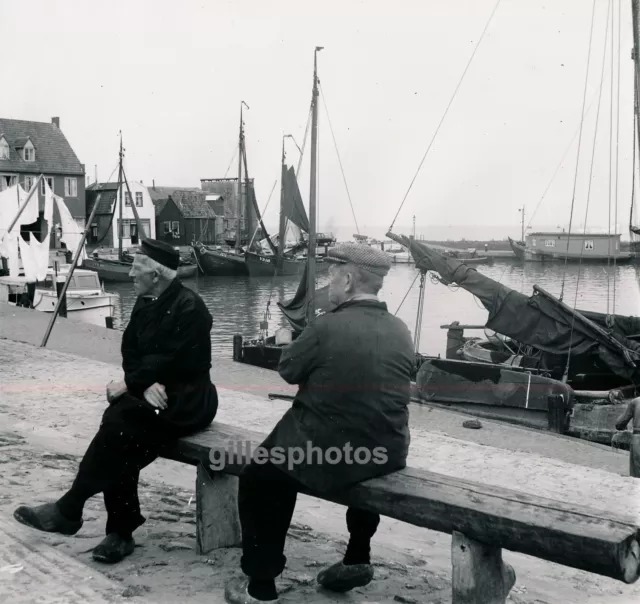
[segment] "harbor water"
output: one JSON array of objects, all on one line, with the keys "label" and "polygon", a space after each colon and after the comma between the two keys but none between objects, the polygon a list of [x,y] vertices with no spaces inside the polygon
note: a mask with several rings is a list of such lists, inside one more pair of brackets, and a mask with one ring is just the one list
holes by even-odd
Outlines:
[{"label": "harbor water", "polygon": [[[628,315],[640,314],[640,266],[631,264],[614,267],[605,265],[570,265],[554,264],[525,263],[510,261],[496,261],[490,265],[476,265],[476,269],[487,276],[527,295],[531,295],[536,284],[557,297],[563,292],[563,302],[573,308]],[[299,277],[272,279],[268,278],[232,277],[200,277],[183,282],[202,296],[213,317],[213,325],[211,334],[213,355],[231,358],[233,334],[240,334],[247,338],[257,337],[261,321],[268,320],[270,336],[280,327],[287,325],[276,304],[293,296],[299,284]],[[425,295],[423,320],[420,332],[420,352],[433,355],[446,353],[446,330],[439,326],[456,321],[466,324],[484,325],[489,313],[473,295],[456,286],[446,286],[434,281],[427,275],[424,283]],[[412,265],[394,264],[380,293],[380,299],[387,303],[389,310],[405,322],[413,335],[415,330],[420,288],[419,271]],[[120,294],[120,301],[115,310],[114,325],[116,329],[125,329],[135,300],[132,286],[127,283],[105,283],[105,290]],[[328,282],[325,275],[317,283],[321,286]],[[482,336],[482,332],[470,332]]]}]

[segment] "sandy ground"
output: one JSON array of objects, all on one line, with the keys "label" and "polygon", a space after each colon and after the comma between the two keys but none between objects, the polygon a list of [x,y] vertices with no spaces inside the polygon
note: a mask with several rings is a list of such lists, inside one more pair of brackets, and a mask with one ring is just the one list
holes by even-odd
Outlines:
[{"label": "sandy ground", "polygon": [[[96,428],[105,405],[104,390],[106,382],[119,377],[116,340],[103,343],[75,338],[80,347],[92,348],[92,356],[70,354],[73,342],[60,338],[65,351],[0,340],[0,521],[12,522],[11,513],[19,503],[38,503],[58,497],[72,481],[78,462]],[[609,510],[628,515],[640,525],[640,482],[627,476],[628,455],[575,440],[483,421],[482,430],[466,430],[461,426],[464,415],[412,407],[410,465]],[[150,602],[221,602],[225,581],[239,570],[239,549],[224,549],[204,557],[195,554],[194,469],[160,459],[142,472],[140,496],[147,522],[135,533],[138,545],[134,554],[118,565],[106,567],[92,562],[90,551],[103,538],[105,515],[100,496],[87,502],[84,527],[74,538],[29,531],[34,547],[44,543],[121,586],[120,596]],[[287,545],[288,567],[278,581],[283,602],[413,603],[450,602],[450,536],[384,518],[374,543],[373,559],[377,578],[368,586],[341,597],[317,590],[314,578],[321,567],[340,558],[345,546],[344,508],[307,497],[300,497]],[[640,602],[640,583],[629,585],[507,551],[503,557],[516,569],[517,581],[508,601],[522,604]],[[267,432],[290,403],[257,398],[255,392],[285,391],[275,375],[232,364],[224,376],[218,420]],[[40,339],[44,330],[20,326],[22,341]],[[7,320],[0,318],[0,337],[7,337]]]}]

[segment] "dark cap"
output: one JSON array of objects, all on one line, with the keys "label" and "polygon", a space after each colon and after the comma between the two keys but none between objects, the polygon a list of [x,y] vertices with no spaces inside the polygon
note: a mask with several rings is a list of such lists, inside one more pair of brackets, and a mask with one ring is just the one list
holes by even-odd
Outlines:
[{"label": "dark cap", "polygon": [[179,253],[174,247],[167,243],[149,238],[143,239],[139,253],[147,256],[170,269],[177,270],[179,265],[180,257]]},{"label": "dark cap", "polygon": [[324,262],[329,262],[345,264],[349,263],[382,277],[386,276],[391,267],[391,261],[386,253],[378,249],[365,244],[351,243],[347,243],[337,245],[329,250]]}]

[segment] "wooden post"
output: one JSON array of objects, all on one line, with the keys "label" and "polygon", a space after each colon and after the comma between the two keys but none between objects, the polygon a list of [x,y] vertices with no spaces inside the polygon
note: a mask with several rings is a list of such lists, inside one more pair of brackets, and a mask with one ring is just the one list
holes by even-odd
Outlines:
[{"label": "wooden post", "polygon": [[66,291],[63,292],[65,283],[58,282],[56,279],[56,285],[55,283],[57,295],[58,299],[62,298],[62,301],[60,305],[59,316],[66,318],[67,316],[67,304]]},{"label": "wooden post", "polygon": [[215,549],[229,547],[238,547],[242,544],[240,523],[237,504],[238,476],[216,474],[200,463],[197,468],[196,497],[196,516],[197,550],[198,555],[205,554]]},{"label": "wooden post", "polygon": [[548,396],[548,429],[559,434],[564,434],[567,430],[569,426],[568,406],[564,396],[560,394],[557,394]]},{"label": "wooden post", "polygon": [[515,573],[512,567],[502,561],[502,552],[501,548],[480,543],[472,540],[461,533],[454,531],[452,537],[452,604],[505,604],[508,595],[515,582]]},{"label": "wooden post", "polygon": [[464,328],[459,325],[459,322],[455,321],[449,326],[447,333],[446,358],[449,359],[459,360],[463,357],[458,353],[458,350],[465,344],[464,332]]},{"label": "wooden post", "polygon": [[242,355],[243,335],[237,334],[233,336],[233,360],[237,362],[242,362]]}]

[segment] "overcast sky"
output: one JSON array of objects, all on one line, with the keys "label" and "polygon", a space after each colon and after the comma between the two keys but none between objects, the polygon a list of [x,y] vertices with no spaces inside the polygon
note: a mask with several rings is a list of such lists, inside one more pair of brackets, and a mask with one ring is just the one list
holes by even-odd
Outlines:
[{"label": "overcast sky", "polygon": [[[251,107],[245,114],[248,167],[262,208],[280,172],[281,135],[292,134],[301,146],[310,106],[314,46],[325,46],[319,57],[319,76],[361,233],[384,234],[394,218],[497,0],[290,1],[154,0],[0,0],[0,37],[7,52],[2,53],[1,116],[45,122],[58,115],[63,130],[93,181],[95,164],[101,181],[117,177],[118,130],[124,133],[127,178],[165,186],[199,186],[199,178],[224,176],[237,145],[240,100]],[[493,230],[503,235],[520,233],[519,209],[524,203],[529,220],[573,138],[566,159],[530,225],[535,229],[569,223],[589,42],[592,0],[502,0],[396,223],[396,231],[409,228],[414,214],[418,228],[455,225],[458,236],[473,237]],[[618,12],[621,7],[618,221],[626,236],[631,190],[633,138],[633,80],[631,10],[629,0],[614,0],[614,70],[617,74]],[[319,181],[320,227],[351,233],[356,231],[322,99],[320,104]],[[591,108],[583,130],[573,228],[584,222],[609,0],[597,0],[586,98]],[[608,43],[587,225],[607,231],[609,211],[609,141],[611,114],[611,49]],[[267,224],[276,225],[280,190],[276,187],[267,212]],[[308,144],[299,185],[306,202],[309,193]],[[288,160],[297,166],[298,151],[288,142]],[[238,174],[235,163],[227,175]],[[614,154],[616,121],[614,106]]]}]

